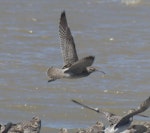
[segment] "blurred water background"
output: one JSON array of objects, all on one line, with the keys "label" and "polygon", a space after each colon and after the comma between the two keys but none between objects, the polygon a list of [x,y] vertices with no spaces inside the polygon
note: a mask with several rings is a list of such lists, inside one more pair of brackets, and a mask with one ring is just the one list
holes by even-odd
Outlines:
[{"label": "blurred water background", "polygon": [[[80,107],[71,102],[71,99],[75,99],[92,106],[101,108],[101,109],[122,115],[130,108],[135,108],[150,95],[150,8],[150,0],[84,0],[80,1],[70,0],[28,0],[24,1],[18,0],[1,0],[0,3],[0,123],[6,123],[9,121],[16,122],[24,120],[30,120],[34,115],[38,115],[42,121],[42,132],[47,133],[52,132],[58,132],[58,128],[65,127],[71,129],[88,127],[98,120],[106,121],[104,117],[93,112]],[[96,57],[93,65],[106,72],[105,76],[99,73],[94,73],[85,78],[70,80],[58,80],[49,84],[46,72],[49,66],[55,66],[62,67],[62,59],[59,46],[60,42],[58,32],[58,27],[60,15],[63,10],[65,10],[69,25],[74,37],[79,58],[90,55],[94,55]],[[139,117],[135,117],[135,121],[149,121],[149,119]],[[150,115],[150,109],[143,114]]]}]

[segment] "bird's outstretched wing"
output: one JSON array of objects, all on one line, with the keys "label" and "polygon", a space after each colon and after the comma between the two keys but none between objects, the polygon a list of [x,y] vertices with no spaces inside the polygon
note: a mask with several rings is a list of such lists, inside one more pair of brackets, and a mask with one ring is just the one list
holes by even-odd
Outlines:
[{"label": "bird's outstretched wing", "polygon": [[71,64],[73,65],[64,72],[67,73],[74,73],[79,74],[85,71],[86,71],[86,67],[91,66],[93,64],[94,60],[95,57],[93,56],[87,56],[89,57],[85,57],[79,60],[73,64]]},{"label": "bird's outstretched wing", "polygon": [[133,116],[143,112],[149,108],[150,106],[150,97],[148,98],[142,103],[138,109],[136,109],[132,112],[126,115],[120,119],[117,123],[115,127],[116,128],[125,124],[129,122],[131,120],[129,119],[133,117]]},{"label": "bird's outstretched wing", "polygon": [[120,116],[118,116],[112,113],[103,111],[97,108],[92,107],[84,104],[72,99],[72,103],[73,102],[85,108],[95,111],[95,112],[103,114],[108,121],[109,121],[110,125],[112,125],[117,124],[115,123],[119,120],[117,119],[120,119]]},{"label": "bird's outstretched wing", "polygon": [[101,111],[97,108],[94,108],[84,104],[77,101],[73,99],[72,98],[72,102],[73,102],[85,108],[87,108],[96,112],[99,113]]},{"label": "bird's outstretched wing", "polygon": [[63,59],[64,61],[64,66],[70,64],[72,64],[78,60],[78,58],[75,45],[74,40],[69,27],[68,26],[66,17],[65,12],[64,10],[61,14],[59,26],[59,34],[61,41],[60,47],[61,47]]}]

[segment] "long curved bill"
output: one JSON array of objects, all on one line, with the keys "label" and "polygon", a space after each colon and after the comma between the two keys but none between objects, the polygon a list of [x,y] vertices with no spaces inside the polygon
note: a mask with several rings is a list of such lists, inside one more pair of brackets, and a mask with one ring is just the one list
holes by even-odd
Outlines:
[{"label": "long curved bill", "polygon": [[100,72],[105,75],[106,73],[104,71],[96,70],[96,71]]},{"label": "long curved bill", "polygon": [[98,67],[94,66],[94,67],[96,71],[96,72],[100,72],[105,75],[106,73],[105,72],[100,70],[102,68]]}]

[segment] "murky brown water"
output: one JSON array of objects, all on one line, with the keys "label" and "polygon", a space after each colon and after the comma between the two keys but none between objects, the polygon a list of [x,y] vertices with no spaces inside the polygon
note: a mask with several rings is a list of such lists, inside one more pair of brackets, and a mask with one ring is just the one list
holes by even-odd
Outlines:
[{"label": "murky brown water", "polygon": [[[82,100],[84,103],[123,115],[123,112],[136,107],[150,95],[150,9],[150,0],[142,0],[131,5],[129,3],[125,4],[123,0],[84,0],[80,1],[66,0],[58,0],[54,1],[50,0],[27,0],[25,1],[13,0],[0,1],[0,122],[5,123],[9,121],[17,122],[24,120],[29,120],[34,115],[39,115],[42,121],[42,132],[58,132],[54,129],[64,127],[72,129],[78,127],[82,128],[91,125],[101,118],[105,122],[104,118],[91,111],[81,108],[70,101],[72,99]],[[93,65],[101,68],[106,74],[105,78],[99,73],[94,73],[88,77],[75,80],[58,80],[52,83],[47,82],[46,70],[50,66],[62,66],[62,60],[59,45],[58,30],[58,26],[60,14],[65,8],[67,19],[73,33],[78,53],[80,58],[89,55],[95,55],[96,59]],[[137,121],[146,120],[150,120],[140,117],[135,117]],[[150,109],[143,114],[150,115]]]}]

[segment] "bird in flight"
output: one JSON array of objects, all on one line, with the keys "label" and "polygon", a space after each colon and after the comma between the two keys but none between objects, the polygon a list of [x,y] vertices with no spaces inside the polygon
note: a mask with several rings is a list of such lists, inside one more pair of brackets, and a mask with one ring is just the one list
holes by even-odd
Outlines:
[{"label": "bird in flight", "polygon": [[[95,57],[91,55],[83,58],[82,59],[78,59],[78,57],[76,49],[74,40],[67,22],[65,11],[64,11],[61,13],[59,25],[59,29],[60,43],[60,47],[62,52],[63,60],[64,63],[62,68],[58,68],[52,67],[48,68],[47,74],[49,78],[48,82],[55,81],[56,79],[67,78],[71,79],[72,78],[79,78],[88,76],[90,74],[95,71],[100,71],[91,65],[93,64],[94,60]],[[99,72],[101,72],[104,74],[106,74],[102,71]]]},{"label": "bird in flight", "polygon": [[133,120],[133,116],[137,115],[145,117],[149,117],[144,115],[138,114],[141,113],[147,110],[150,106],[150,97],[148,97],[144,102],[140,104],[140,105],[137,109],[133,109],[129,110],[127,114],[126,115],[122,117],[118,115],[108,112],[103,111],[97,108],[94,108],[79,102],[75,100],[73,100],[71,101],[79,105],[80,105],[85,108],[87,108],[96,112],[99,113],[103,114],[105,116],[109,123],[109,126],[105,129],[105,133],[119,133],[126,130],[129,127]]}]

